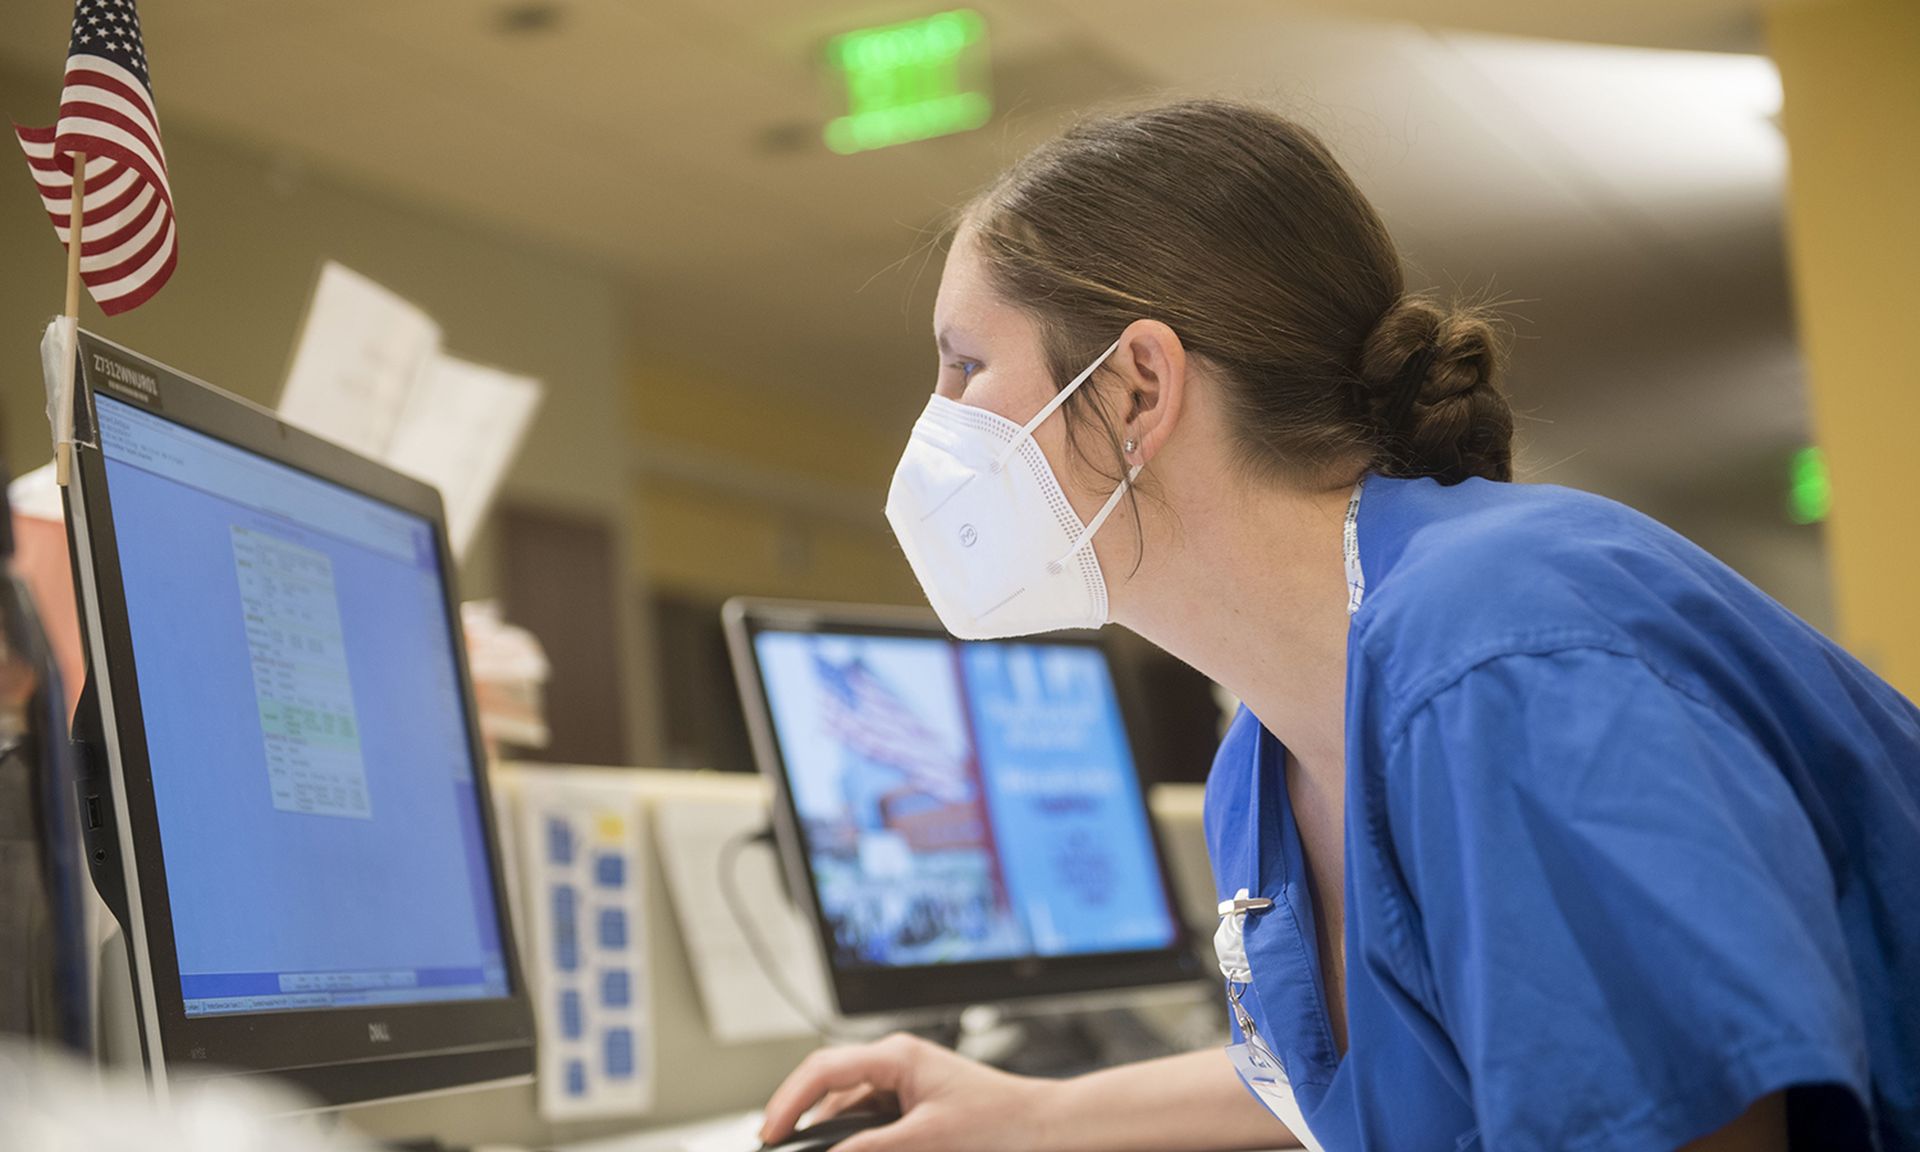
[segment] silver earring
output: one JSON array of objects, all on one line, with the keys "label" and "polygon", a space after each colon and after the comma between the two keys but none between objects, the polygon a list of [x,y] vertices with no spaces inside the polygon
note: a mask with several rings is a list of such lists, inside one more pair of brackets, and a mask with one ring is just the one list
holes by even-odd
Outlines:
[{"label": "silver earring", "polygon": [[1136,440],[1132,438],[1127,438],[1123,444],[1123,454],[1129,456],[1133,455],[1137,450],[1137,444]]}]

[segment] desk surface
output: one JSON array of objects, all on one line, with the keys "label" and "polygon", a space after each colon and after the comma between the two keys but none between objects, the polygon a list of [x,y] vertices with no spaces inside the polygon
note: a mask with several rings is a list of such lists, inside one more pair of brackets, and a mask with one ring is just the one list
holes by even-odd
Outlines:
[{"label": "desk surface", "polygon": [[705,1121],[557,1146],[554,1152],[755,1152],[760,1146],[757,1133],[762,1117],[757,1111],[731,1114]]}]

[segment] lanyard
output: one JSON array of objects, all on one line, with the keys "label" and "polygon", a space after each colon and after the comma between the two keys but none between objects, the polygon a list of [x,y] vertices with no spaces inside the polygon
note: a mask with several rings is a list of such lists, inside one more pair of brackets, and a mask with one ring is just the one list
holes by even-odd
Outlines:
[{"label": "lanyard", "polygon": [[[1319,1146],[1307,1128],[1282,1063],[1260,1033],[1242,998],[1251,981],[1251,970],[1245,947],[1245,927],[1248,916],[1273,908],[1274,899],[1254,896],[1244,887],[1234,897],[1219,903],[1220,926],[1214,939],[1232,1017],[1243,1036],[1243,1044],[1229,1050],[1237,1069],[1253,1090],[1308,1149],[1318,1152]],[[1356,613],[1365,598],[1365,581],[1359,554],[1357,522],[1366,479],[1364,475],[1355,484],[1345,513],[1342,549],[1348,592],[1348,614]],[[1258,875],[1258,769],[1255,776],[1256,799],[1249,809],[1254,822],[1249,849],[1254,855],[1256,880]]]},{"label": "lanyard", "polygon": [[1346,510],[1343,533],[1343,556],[1349,593],[1347,610],[1350,616],[1360,608],[1365,592],[1365,580],[1361,565],[1358,542],[1357,519],[1366,479],[1364,474],[1354,487]]}]

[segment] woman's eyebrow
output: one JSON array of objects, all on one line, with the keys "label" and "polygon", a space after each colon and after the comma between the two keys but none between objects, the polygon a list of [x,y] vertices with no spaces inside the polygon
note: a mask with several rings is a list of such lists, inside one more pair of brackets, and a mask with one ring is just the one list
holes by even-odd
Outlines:
[{"label": "woman's eyebrow", "polygon": [[960,346],[971,343],[973,334],[959,324],[949,324],[936,327],[936,342],[939,352],[943,355],[957,355]]}]

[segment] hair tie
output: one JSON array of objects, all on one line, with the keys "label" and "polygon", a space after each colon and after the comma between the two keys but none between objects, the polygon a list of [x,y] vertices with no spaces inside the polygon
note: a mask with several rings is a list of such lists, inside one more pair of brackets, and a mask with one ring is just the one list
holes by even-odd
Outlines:
[{"label": "hair tie", "polygon": [[1408,417],[1438,353],[1438,342],[1430,340],[1415,354],[1409,358],[1395,378],[1392,397],[1384,413],[1385,429],[1394,432],[1399,431]]}]

